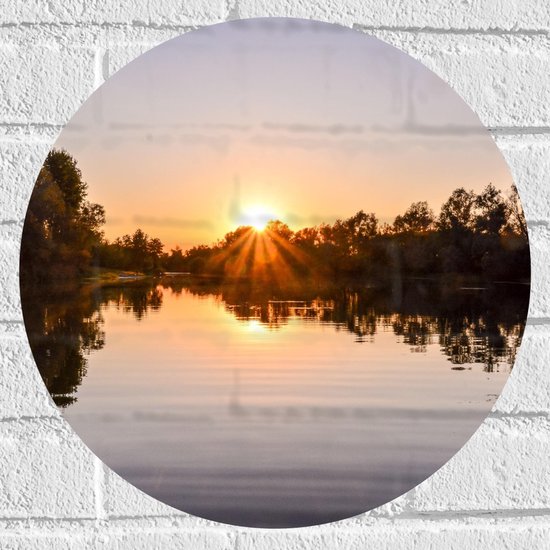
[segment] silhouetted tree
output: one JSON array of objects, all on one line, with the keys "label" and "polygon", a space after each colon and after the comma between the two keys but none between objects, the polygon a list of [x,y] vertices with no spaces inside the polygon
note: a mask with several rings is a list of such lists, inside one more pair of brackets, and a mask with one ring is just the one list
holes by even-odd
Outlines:
[{"label": "silhouetted tree", "polygon": [[53,149],[48,155],[39,175],[31,196],[24,225],[21,254],[21,279],[23,285],[69,278],[85,274],[95,262],[102,236],[101,227],[105,222],[105,213],[102,206],[87,201],[87,185],[83,180],[75,160],[66,151]]},{"label": "silhouetted tree", "polygon": [[462,233],[473,229],[473,213],[476,197],[473,191],[467,191],[463,188],[459,188],[454,190],[448,200],[442,206],[440,214],[436,224],[438,230]]},{"label": "silhouetted tree", "polygon": [[499,191],[490,183],[480,194],[476,196],[474,203],[476,209],[474,221],[474,232],[480,233],[496,235],[500,234],[507,222],[508,214],[508,209],[504,199]]},{"label": "silhouetted tree", "polygon": [[406,232],[417,233],[425,232],[431,230],[435,221],[433,212],[429,207],[426,201],[412,203],[403,215],[398,215],[395,219],[393,226],[393,233],[404,233]]},{"label": "silhouetted tree", "polygon": [[266,226],[265,230],[267,234],[273,233],[281,238],[285,241],[290,242],[293,236],[293,232],[288,225],[284,223],[279,220],[270,220]]}]

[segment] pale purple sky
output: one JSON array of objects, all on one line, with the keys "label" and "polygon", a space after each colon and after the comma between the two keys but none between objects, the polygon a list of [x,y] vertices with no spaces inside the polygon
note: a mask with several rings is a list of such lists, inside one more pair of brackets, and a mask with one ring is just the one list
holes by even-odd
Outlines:
[{"label": "pale purple sky", "polygon": [[461,186],[479,191],[490,182],[507,191],[512,182],[507,166],[489,135],[477,117],[445,82],[407,55],[377,39],[336,25],[292,19],[257,19],[226,23],[191,32],[157,47],[123,68],[96,91],[65,127],[56,144],[74,155],[88,184],[90,200],[103,204],[107,212],[106,235],[110,238],[132,232],[138,226],[170,247],[209,244],[259,213],[288,222],[292,229],[351,216],[360,209],[377,214],[381,220],[390,222],[414,201],[427,200],[436,212],[454,188]]}]

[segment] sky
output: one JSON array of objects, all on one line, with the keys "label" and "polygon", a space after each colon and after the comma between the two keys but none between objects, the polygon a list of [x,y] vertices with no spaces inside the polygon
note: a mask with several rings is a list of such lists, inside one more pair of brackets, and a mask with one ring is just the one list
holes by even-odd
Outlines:
[{"label": "sky", "polygon": [[168,250],[178,245],[185,249],[198,244],[211,244],[236,227],[255,223],[259,219],[280,219],[294,229],[350,217],[358,211],[375,212],[381,222],[390,222],[413,202],[426,200],[436,212],[454,189],[461,186],[480,192],[489,182],[506,192],[513,183],[507,167],[490,135],[473,112],[446,83],[414,59],[374,37],[335,25],[294,19],[257,19],[225,23],[191,32],[160,45],[121,69],[93,94],[62,131],[54,147],[65,149],[76,158],[88,187],[88,199],[105,206],[107,217],[105,234],[109,240],[141,228],[152,237],[160,238]]}]

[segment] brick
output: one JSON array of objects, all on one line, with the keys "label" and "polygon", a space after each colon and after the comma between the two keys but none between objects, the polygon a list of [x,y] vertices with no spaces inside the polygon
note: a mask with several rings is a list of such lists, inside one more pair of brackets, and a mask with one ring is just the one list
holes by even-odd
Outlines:
[{"label": "brick", "polygon": [[[76,534],[68,534],[27,533],[23,534],[10,534],[4,535],[0,534],[0,547],[11,550],[42,550],[45,548],[54,548],[57,550],[87,550],[91,548],[92,538],[85,538]],[[99,537],[97,537],[94,542],[96,542]]]},{"label": "brick", "polygon": [[169,0],[165,2],[153,2],[149,4],[149,20],[154,25],[193,25],[197,24],[204,25],[213,24],[224,21],[229,13],[228,8],[230,3],[226,0]]},{"label": "brick", "polygon": [[0,65],[11,68],[0,73],[0,89],[4,90],[0,98],[0,119],[3,124],[21,123],[19,124],[35,123],[62,124],[72,116],[94,89],[95,73],[95,51],[77,48],[60,50],[54,46],[18,47],[11,45],[5,45],[0,48]]},{"label": "brick", "polygon": [[550,221],[550,196],[548,192],[550,188],[550,138],[546,135],[534,136],[530,135],[524,136],[500,136],[496,135],[496,142],[510,168],[511,173],[520,193],[527,220],[539,221],[543,220]]},{"label": "brick", "polygon": [[3,17],[5,24],[29,23],[70,24],[127,24],[142,25],[209,24],[229,18],[272,17],[298,17],[338,22],[347,25],[356,25],[407,28],[431,28],[445,30],[494,30],[523,32],[542,31],[550,29],[550,11],[547,3],[540,0],[529,0],[520,3],[498,0],[488,4],[480,0],[475,0],[462,3],[450,3],[443,0],[408,2],[401,0],[395,3],[381,4],[373,0],[345,0],[341,2],[334,0],[310,3],[293,0],[233,0],[229,1],[217,0],[168,0],[162,3],[136,2],[125,2],[113,6],[99,0],[74,0],[70,2],[45,4],[35,0],[27,2],[7,1]]},{"label": "brick", "polygon": [[514,510],[550,508],[550,485],[546,482],[550,477],[550,462],[540,459],[550,454],[550,417],[543,415],[532,417],[489,417],[460,451],[446,464],[427,480],[408,493],[405,497],[409,508],[417,513],[426,512],[445,512],[465,510]]},{"label": "brick", "polygon": [[0,366],[2,374],[0,381],[0,393],[3,397],[0,401],[0,420],[7,418],[14,418],[56,414],[56,409],[41,378],[32,355],[22,323],[8,328],[9,332],[6,335],[6,326],[3,322],[0,327]]},{"label": "brick", "polygon": [[542,412],[550,415],[550,370],[548,366],[550,362],[550,331],[548,325],[537,326],[529,323],[525,330],[517,357],[509,379],[505,385],[502,392],[495,405],[495,409],[498,413],[513,414],[529,413],[534,414]]},{"label": "brick", "polygon": [[100,548],[108,550],[121,550],[125,549],[146,550],[157,548],[168,548],[176,550],[234,550],[235,546],[234,539],[228,528],[221,530],[177,530],[173,528],[168,530],[140,529],[140,525],[137,521],[134,528],[128,527],[125,532],[105,533],[102,537]]},{"label": "brick", "polygon": [[545,224],[532,224],[529,227],[529,241],[531,257],[531,291],[529,309],[529,316],[533,318],[550,318],[550,271],[548,268],[548,245],[550,237],[550,228]]},{"label": "brick", "polygon": [[79,518],[95,517],[95,499],[91,453],[68,427],[66,423],[58,418],[47,419],[25,420],[0,422],[0,463],[4,465],[0,471],[0,518],[30,518],[35,517],[54,518],[58,517]]},{"label": "brick", "polygon": [[492,520],[489,527],[477,524],[472,525],[464,521],[421,521],[389,522],[362,530],[339,528],[328,526],[323,529],[274,531],[265,530],[253,532],[239,533],[236,547],[240,550],[270,550],[274,548],[283,548],[287,550],[312,550],[318,548],[356,550],[375,548],[386,548],[394,550],[427,549],[445,548],[450,550],[499,549],[529,548],[535,550],[547,549],[547,540],[550,532],[550,528],[542,522],[537,523],[527,520],[520,521],[496,522]]},{"label": "brick", "polygon": [[535,515],[531,516],[507,517],[493,516],[490,520],[468,516],[452,519],[443,517],[435,521],[423,518],[376,522],[366,528],[359,528],[349,522],[328,525],[318,528],[283,530],[235,529],[220,525],[218,529],[202,530],[181,529],[176,526],[151,526],[149,522],[134,523],[108,522],[95,530],[84,523],[79,531],[77,525],[58,524],[50,522],[31,522],[17,529],[13,528],[0,533],[0,545],[7,548],[22,549],[56,548],[67,549],[96,548],[102,550],[120,550],[128,548],[155,548],[231,550],[271,550],[278,547],[287,550],[313,550],[319,548],[345,548],[349,550],[362,550],[366,548],[389,548],[397,550],[408,550],[412,548],[444,548],[461,550],[514,548],[546,549],[550,530],[546,516]]},{"label": "brick", "polygon": [[0,281],[2,282],[3,292],[2,307],[0,313],[0,318],[10,320],[20,320],[22,317],[19,288],[19,263],[20,235],[21,225],[7,237],[1,234],[6,232],[0,231]]},{"label": "brick", "polygon": [[37,24],[45,23],[56,24],[86,24],[93,25],[116,24],[134,24],[149,25],[168,24],[172,25],[180,23],[191,24],[204,24],[223,20],[227,13],[226,3],[222,0],[168,0],[162,3],[137,1],[114,3],[101,0],[74,0],[67,2],[55,2],[45,3],[38,0],[32,0],[28,2],[20,2],[14,1],[6,2],[6,8],[2,17],[4,24],[17,24],[22,22]]},{"label": "brick", "polygon": [[0,140],[0,221],[12,221],[23,222],[35,180],[50,147],[49,143],[31,142],[22,142],[4,141]]},{"label": "brick", "polygon": [[496,30],[513,31],[517,29],[543,31],[550,28],[550,8],[544,0],[528,0],[524,2],[511,2],[504,0],[498,0],[488,3],[481,0],[471,0],[463,2],[447,2],[443,0],[421,0],[414,2],[403,0],[392,2],[378,2],[374,0],[328,0],[321,2],[305,2],[298,0],[238,0],[236,11],[240,18],[261,17],[294,17],[319,20],[338,23],[349,26],[356,25],[379,27],[423,29],[427,27],[444,30]]}]

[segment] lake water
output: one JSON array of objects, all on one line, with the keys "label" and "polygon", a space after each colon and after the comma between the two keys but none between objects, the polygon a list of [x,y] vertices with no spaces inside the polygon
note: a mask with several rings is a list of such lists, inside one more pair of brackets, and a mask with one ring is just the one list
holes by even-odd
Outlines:
[{"label": "lake water", "polygon": [[189,513],[227,523],[263,527],[291,527],[323,523],[353,516],[393,499],[431,475],[465,443],[491,409],[511,369],[523,330],[528,301],[529,286],[501,284],[492,286],[400,281],[385,289],[336,290],[288,294],[179,278],[83,287],[39,299],[24,299],[25,320],[31,346],[44,381],[71,426],[103,461],[131,483],[160,500]]}]

